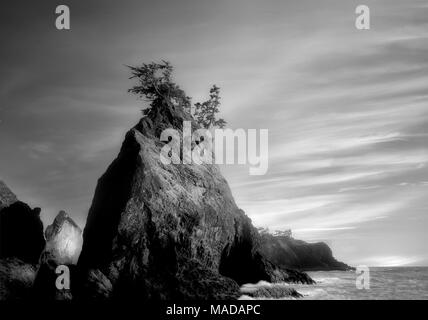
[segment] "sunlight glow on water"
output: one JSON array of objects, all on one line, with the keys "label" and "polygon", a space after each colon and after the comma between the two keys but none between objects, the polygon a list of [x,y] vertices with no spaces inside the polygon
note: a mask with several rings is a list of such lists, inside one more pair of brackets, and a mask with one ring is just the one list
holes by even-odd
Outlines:
[{"label": "sunlight glow on water", "polygon": [[[311,300],[390,300],[398,299],[407,300],[415,300],[417,299],[428,300],[428,267],[372,267],[370,270],[370,289],[357,289],[356,282],[356,273],[351,271],[329,271],[307,272],[318,284],[312,285],[290,284],[274,284],[260,283],[252,286],[264,285],[277,286],[289,286],[295,289],[304,296],[302,299]],[[250,285],[244,285],[243,288],[247,287]],[[285,296],[284,299],[290,299]]]},{"label": "sunlight glow on water", "polygon": [[309,286],[299,285],[295,286],[296,290],[305,296],[304,299],[379,299],[428,299],[428,267],[372,267],[370,270],[370,289],[357,289],[356,284],[356,274],[352,272],[331,271],[327,272],[309,272],[309,275],[318,283],[314,286]]}]

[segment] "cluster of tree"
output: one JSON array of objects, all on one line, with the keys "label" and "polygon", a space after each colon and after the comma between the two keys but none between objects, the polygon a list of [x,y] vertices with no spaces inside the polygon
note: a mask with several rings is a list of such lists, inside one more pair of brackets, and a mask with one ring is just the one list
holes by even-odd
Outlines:
[{"label": "cluster of tree", "polygon": [[208,129],[214,127],[223,128],[227,122],[223,119],[218,119],[217,116],[219,112],[220,102],[220,88],[214,84],[210,90],[210,95],[208,100],[201,103],[199,102],[195,103],[192,111],[191,99],[177,84],[172,81],[173,66],[167,60],[160,63],[153,62],[148,64],[145,63],[138,67],[129,66],[132,75],[131,79],[135,78],[138,79],[138,84],[127,90],[145,99],[150,102],[150,107],[142,110],[143,114],[146,115],[150,113],[152,109],[170,103],[176,106],[182,107],[185,111],[190,113],[198,124],[202,127]]},{"label": "cluster of tree", "polygon": [[258,227],[257,230],[261,235],[270,234],[270,232],[269,228],[265,227],[267,228],[263,227]]},{"label": "cluster of tree", "polygon": [[269,234],[278,237],[287,237],[291,238],[292,237],[292,233],[291,229],[279,230],[270,231],[270,229],[266,227],[259,227],[257,229],[259,233],[259,234],[264,235]]},{"label": "cluster of tree", "polygon": [[292,233],[291,229],[286,229],[288,230],[275,230],[273,233],[274,236],[281,237],[292,237]]}]

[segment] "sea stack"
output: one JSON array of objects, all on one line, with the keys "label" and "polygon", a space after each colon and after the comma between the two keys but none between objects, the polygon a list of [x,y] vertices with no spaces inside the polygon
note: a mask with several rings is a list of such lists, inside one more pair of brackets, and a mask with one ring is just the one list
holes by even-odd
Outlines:
[{"label": "sea stack", "polygon": [[[45,233],[46,245],[40,257],[40,265],[35,282],[35,289],[40,299],[61,300],[70,300],[73,298],[72,293],[72,287],[68,288],[58,288],[56,284],[58,276],[57,267],[65,268],[67,273],[75,272],[75,268],[81,251],[82,243],[82,232],[79,227],[65,211],[60,211],[54,220],[52,224],[47,227]],[[75,280],[73,276],[70,276],[70,284]]]},{"label": "sea stack", "polygon": [[78,225],[71,219],[65,211],[60,211],[52,224],[47,227],[45,232],[46,244],[44,254],[47,255],[59,265],[61,264],[68,265],[76,265],[81,251],[83,239],[82,236],[82,231]]},{"label": "sea stack", "polygon": [[[260,237],[250,220],[236,205],[227,182],[216,165],[185,165],[163,164],[160,159],[161,148],[166,144],[159,139],[162,130],[169,128],[182,132],[183,121],[190,121],[194,129],[199,128],[183,107],[164,99],[155,103],[145,117],[127,133],[119,154],[98,182],[83,234],[83,249],[77,266],[88,277],[99,278],[101,283],[111,283],[111,297],[145,300],[172,299],[224,299],[239,297],[239,285],[251,282],[266,281],[313,282],[305,273],[291,272],[278,268],[263,257],[259,250]],[[91,298],[97,295],[85,291]]]}]

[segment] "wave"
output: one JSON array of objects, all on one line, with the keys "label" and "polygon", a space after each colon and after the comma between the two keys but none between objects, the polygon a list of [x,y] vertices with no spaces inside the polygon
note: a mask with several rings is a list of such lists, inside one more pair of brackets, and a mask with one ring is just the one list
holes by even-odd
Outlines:
[{"label": "wave", "polygon": [[339,282],[344,280],[337,277],[321,277],[319,278],[313,278],[314,281],[318,284],[327,284]]}]

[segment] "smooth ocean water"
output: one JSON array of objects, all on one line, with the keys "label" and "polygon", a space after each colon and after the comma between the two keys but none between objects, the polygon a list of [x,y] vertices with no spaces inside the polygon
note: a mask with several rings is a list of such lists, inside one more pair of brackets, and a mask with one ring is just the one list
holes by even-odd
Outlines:
[{"label": "smooth ocean water", "polygon": [[359,300],[373,300],[377,299],[388,300],[396,299],[405,300],[413,300],[417,299],[428,300],[428,267],[372,267],[370,270],[370,289],[357,289],[356,282],[357,273],[350,271],[329,271],[307,272],[318,284],[312,285],[278,284],[260,283],[255,286],[287,286],[295,288],[298,292],[304,295],[303,299],[316,300],[346,300],[350,299]]}]

